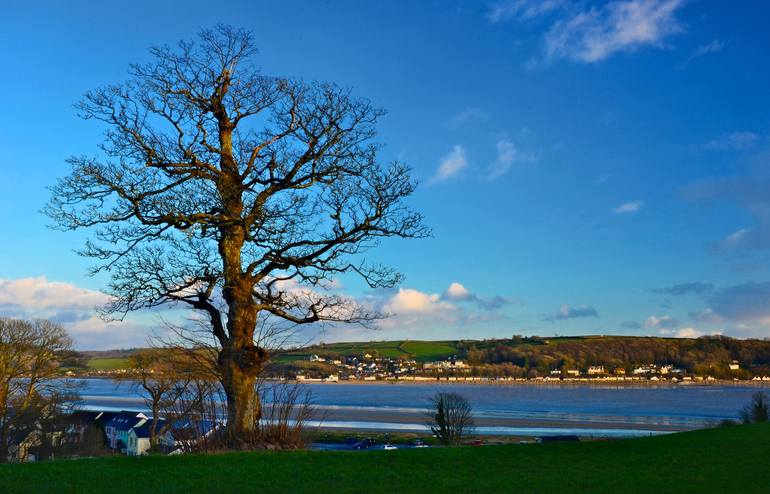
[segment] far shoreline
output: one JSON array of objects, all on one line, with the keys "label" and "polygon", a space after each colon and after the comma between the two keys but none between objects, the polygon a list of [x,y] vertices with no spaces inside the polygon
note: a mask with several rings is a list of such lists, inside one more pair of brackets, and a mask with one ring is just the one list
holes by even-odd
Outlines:
[{"label": "far shoreline", "polygon": [[[261,381],[322,385],[374,385],[378,386],[393,385],[444,385],[453,386],[457,385],[508,386],[560,387],[605,387],[609,388],[642,387],[660,388],[665,387],[708,387],[717,386],[770,388],[770,381],[740,380],[698,380],[673,382],[668,380],[615,379],[497,379],[449,380],[445,378],[437,379],[388,379],[374,380],[352,379],[329,380],[325,379],[297,379],[265,377]],[[80,376],[61,376],[64,378],[77,380],[82,379],[96,379],[113,380],[125,376],[121,374],[99,374]]]}]

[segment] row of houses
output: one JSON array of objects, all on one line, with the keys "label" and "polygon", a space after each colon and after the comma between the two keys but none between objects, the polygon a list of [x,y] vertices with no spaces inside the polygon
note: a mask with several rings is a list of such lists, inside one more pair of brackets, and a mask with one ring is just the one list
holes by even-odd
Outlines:
[{"label": "row of houses", "polygon": [[[453,356],[446,359],[432,362],[418,363],[416,360],[374,356],[368,353],[353,355],[337,358],[327,358],[313,354],[309,356],[308,361],[316,363],[322,363],[337,367],[338,373],[324,380],[354,379],[371,380],[413,376],[423,373],[433,374],[440,373],[470,372],[470,366]],[[296,376],[301,380],[312,380],[303,376]]]},{"label": "row of houses", "polygon": [[113,450],[129,456],[138,456],[146,453],[150,450],[152,433],[154,428],[158,443],[159,450],[168,454],[175,454],[187,449],[197,441],[202,440],[211,435],[217,428],[218,424],[210,420],[201,420],[179,419],[171,421],[160,419],[156,421],[140,412],[122,411],[118,412],[103,412],[98,418],[104,425],[104,431],[108,447]]}]

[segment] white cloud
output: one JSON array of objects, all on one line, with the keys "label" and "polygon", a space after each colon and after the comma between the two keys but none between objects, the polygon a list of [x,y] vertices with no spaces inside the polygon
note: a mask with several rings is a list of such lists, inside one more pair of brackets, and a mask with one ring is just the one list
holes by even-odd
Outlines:
[{"label": "white cloud", "polygon": [[101,292],[78,287],[69,283],[50,281],[43,277],[32,277],[12,280],[8,279],[0,279],[0,306],[14,306],[20,308],[32,310],[55,309],[86,309],[91,310],[106,303],[110,299],[107,295]]},{"label": "white cloud", "polygon": [[616,214],[630,214],[635,213],[639,211],[643,205],[643,201],[635,201],[631,202],[627,202],[620,205],[615,208],[611,211]]},{"label": "white cloud", "polygon": [[413,314],[429,314],[441,311],[452,311],[457,310],[455,306],[448,302],[442,301],[438,294],[428,294],[415,289],[407,288],[400,288],[384,306],[385,311],[396,315]]},{"label": "white cloud", "polygon": [[153,324],[127,319],[123,321],[105,321],[95,315],[95,309],[107,303],[111,297],[101,291],[83,288],[67,282],[50,281],[45,276],[18,279],[0,279],[0,310],[3,316],[8,317],[29,319],[34,318],[48,319],[61,324],[73,339],[75,348],[80,349],[106,349],[145,346],[148,338],[157,327]]},{"label": "white cloud", "polygon": [[545,53],[548,60],[564,59],[581,63],[597,63],[619,52],[631,52],[647,46],[662,47],[666,39],[675,34],[682,32],[683,28],[676,16],[677,10],[684,4],[684,0],[622,0],[608,3],[600,7],[591,7],[587,10],[572,12],[554,23],[545,35]]},{"label": "white cloud", "polygon": [[430,183],[445,181],[455,176],[463,169],[467,166],[468,162],[466,156],[466,151],[464,147],[460,145],[455,145],[450,153],[449,153],[443,157],[438,168],[433,176],[430,180]]},{"label": "white cloud", "polygon": [[[706,334],[696,328],[690,327],[686,327],[678,330],[672,329],[660,329],[658,333],[663,336],[667,336],[677,338],[697,338]],[[721,332],[714,332],[713,335],[717,335],[722,334]]]},{"label": "white cloud", "polygon": [[687,328],[682,328],[678,330],[675,334],[676,337],[681,338],[696,338],[702,336],[703,334],[702,332],[694,328],[690,327],[685,327]]},{"label": "white cloud", "polygon": [[473,298],[473,294],[464,286],[457,282],[452,282],[445,292],[445,298],[453,300],[468,300]]}]

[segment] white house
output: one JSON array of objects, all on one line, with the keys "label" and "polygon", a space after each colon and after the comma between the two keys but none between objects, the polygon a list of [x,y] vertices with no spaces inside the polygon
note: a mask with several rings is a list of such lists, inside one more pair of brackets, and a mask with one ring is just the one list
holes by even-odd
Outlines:
[{"label": "white house", "polygon": [[135,427],[139,427],[147,420],[147,416],[142,413],[122,411],[115,414],[104,423],[105,434],[107,439],[108,445],[111,449],[118,449],[122,452],[126,452],[129,431]]},{"label": "white house", "polygon": [[587,373],[589,375],[597,375],[604,374],[605,372],[604,366],[600,365],[596,366],[589,366]]},{"label": "white house", "polygon": [[[151,446],[150,437],[151,439],[151,429],[153,426],[153,422],[151,419],[144,422],[143,424],[128,431],[127,438],[126,452],[128,456],[140,456],[150,450]],[[166,424],[165,420],[158,420],[155,431],[159,438]]]}]

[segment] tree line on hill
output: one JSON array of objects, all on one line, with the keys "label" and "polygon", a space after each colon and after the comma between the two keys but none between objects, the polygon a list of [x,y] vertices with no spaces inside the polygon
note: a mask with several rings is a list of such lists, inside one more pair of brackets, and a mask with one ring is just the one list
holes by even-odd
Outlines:
[{"label": "tree line on hill", "polygon": [[[636,366],[650,364],[661,366],[671,365],[693,375],[710,375],[717,378],[749,378],[756,375],[762,376],[770,375],[770,341],[753,339],[742,340],[721,336],[706,336],[694,339],[646,337],[598,337],[552,338],[516,336],[509,340],[462,341],[458,343],[458,352],[474,369],[474,373],[503,376],[530,377],[549,374],[552,370],[585,369],[590,366],[603,365],[609,372],[619,367],[630,373]],[[729,364],[734,361],[739,364],[739,370],[730,370]]]}]

